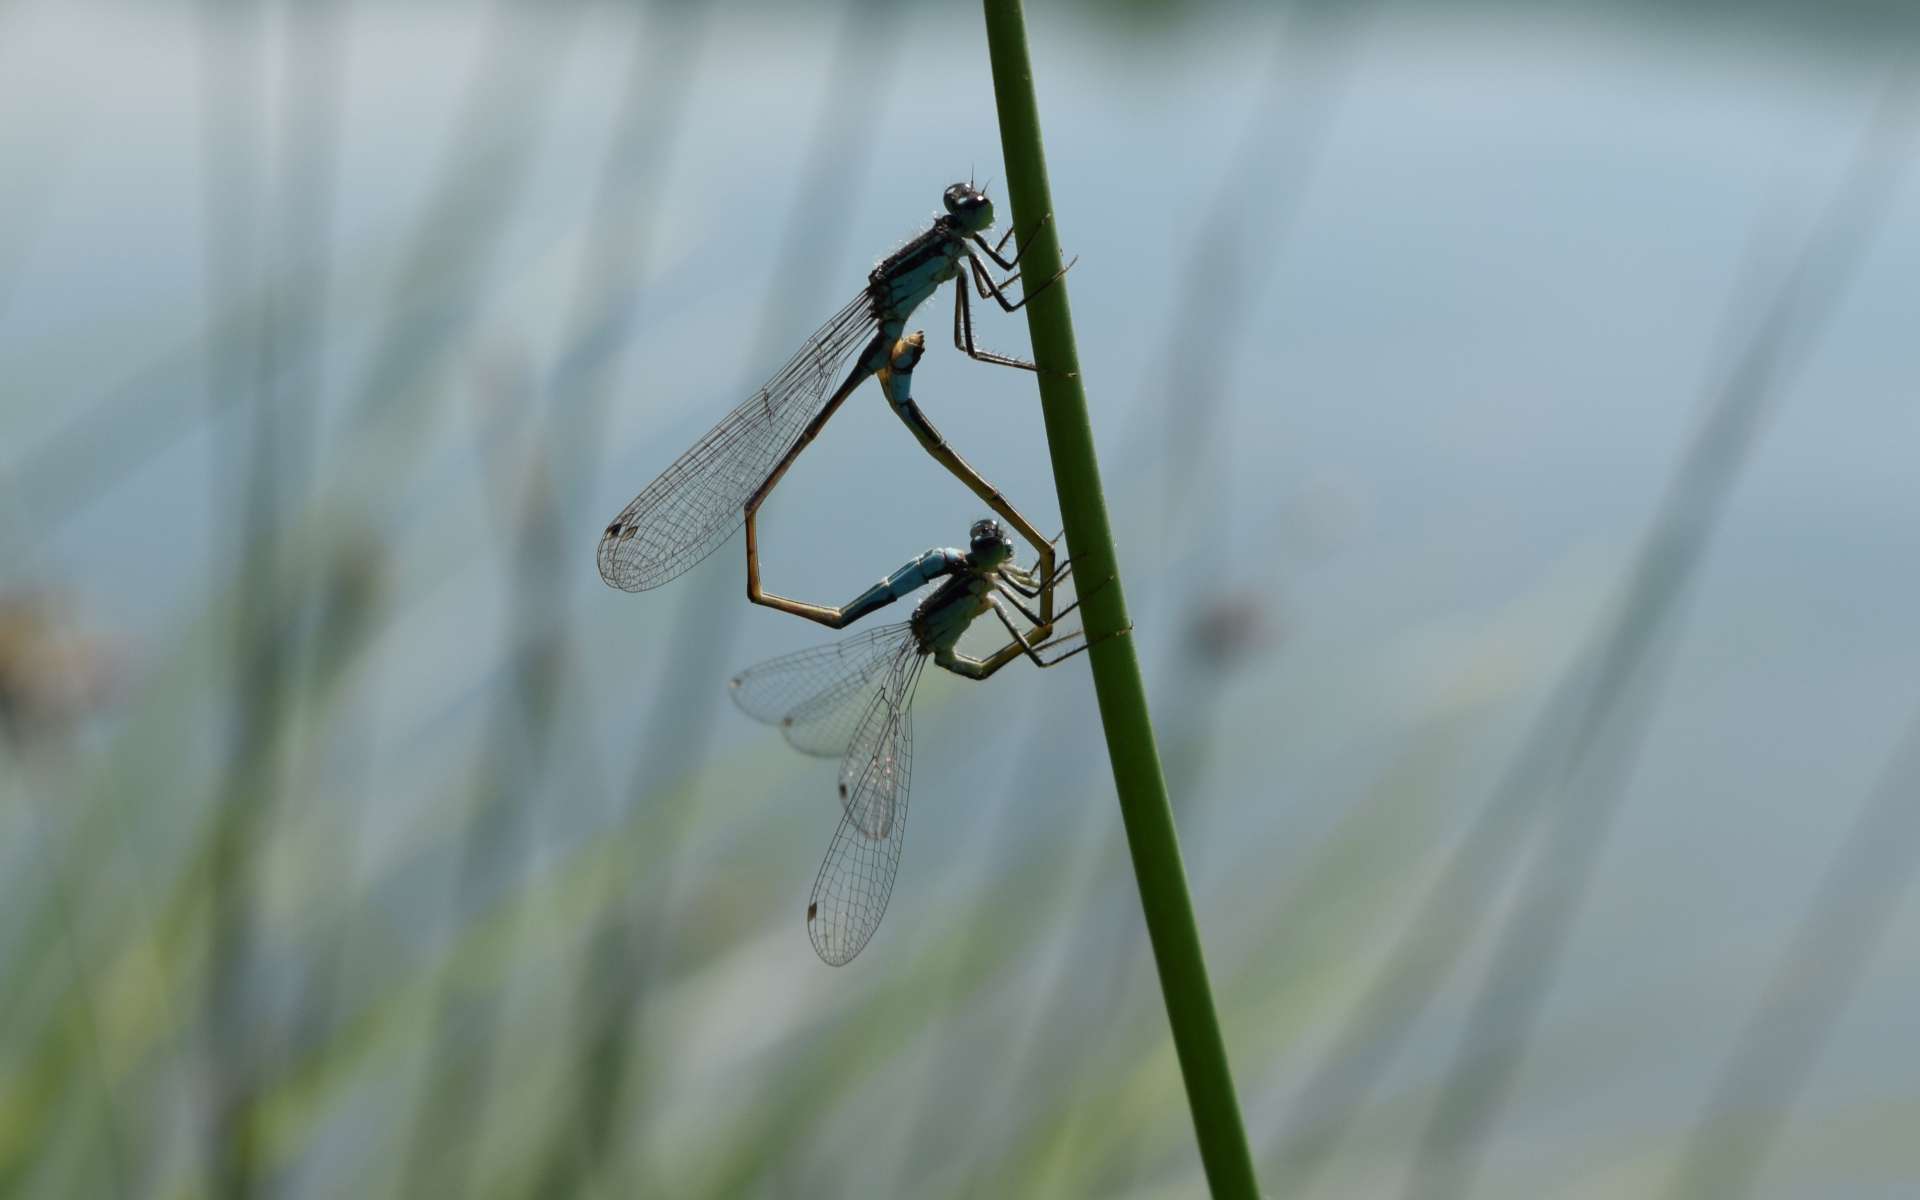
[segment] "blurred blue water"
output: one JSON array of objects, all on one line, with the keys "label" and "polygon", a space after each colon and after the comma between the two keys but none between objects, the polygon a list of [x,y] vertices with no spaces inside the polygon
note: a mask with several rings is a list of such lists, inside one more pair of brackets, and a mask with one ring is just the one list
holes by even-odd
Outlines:
[{"label": "blurred blue water", "polygon": [[[1257,107],[1272,40],[1264,28],[1199,23],[1142,44],[1036,12],[1041,101],[1083,361],[1127,568],[1144,610],[1135,635],[1158,682],[1188,603],[1251,590],[1274,609],[1282,644],[1233,677],[1199,810],[1200,901],[1209,930],[1235,930],[1232,882],[1251,869],[1284,879],[1399,748],[1437,722],[1476,713],[1465,772],[1434,783],[1438,812],[1471,804],[1522,718],[1612,594],[1725,352],[1714,343],[1730,307],[1756,306],[1838,179],[1881,88],[1881,65],[1865,53],[1579,21],[1392,15],[1368,32],[1283,245],[1247,247],[1271,263],[1232,339],[1170,348],[1164,340],[1186,253]],[[1666,696],[1547,1018],[1550,1032],[1628,1028],[1630,1048],[1569,1102],[1544,1066],[1506,1115],[1500,1161],[1522,1182],[1559,1138],[1624,1139],[1685,1122],[1824,863],[1920,695],[1911,615],[1920,599],[1911,283],[1920,264],[1920,195],[1909,180],[1869,261],[1765,438],[1689,604]],[[565,516],[583,580],[603,522],[732,403],[741,328],[769,287],[792,287],[794,341],[856,291],[872,261],[925,222],[951,178],[1001,174],[984,58],[969,15],[916,10],[907,36],[926,66],[871,101],[880,172],[866,187],[807,199],[820,225],[848,228],[850,251],[818,287],[769,277],[829,48],[827,30],[802,14],[722,6],[657,205],[634,213],[653,256],[591,495]],[[184,355],[136,404],[198,408],[204,279],[195,40],[177,11],[40,5],[15,14],[0,94],[0,148],[9,177],[44,176],[45,203],[0,218],[21,252],[0,323],[0,472],[7,477],[104,396],[169,354]],[[505,355],[552,363],[623,57],[615,14],[597,11],[557,54],[561,79],[488,292],[455,360],[406,397],[432,429],[377,516],[398,545],[397,607],[359,692],[385,729],[362,815],[369,842],[424,820],[410,784],[471,748],[504,639],[504,542],[474,439],[487,367]],[[461,8],[356,9],[347,89],[322,477],[351,477],[341,407],[385,312],[395,244],[422,200],[480,36]],[[0,580],[70,585],[95,619],[158,656],[208,598],[212,486],[236,440],[221,426],[192,428],[103,491],[66,496]],[[784,484],[765,521],[768,583],[786,593],[837,602],[928,545],[959,541],[978,504],[910,448],[871,390],[859,394]],[[1011,743],[1014,718],[1087,699],[1082,677],[998,678],[990,693],[930,680],[917,815],[880,955],[995,864],[942,854],[1001,803],[1060,821],[1106,795],[979,796],[954,787],[978,746]],[[917,394],[951,441],[1045,527],[1058,523],[1029,382],[945,352],[946,308],[921,313],[933,344]],[[1912,1065],[1894,1057],[1920,956],[1920,914],[1908,907],[1805,1101],[1809,1111],[1914,1099]],[[1167,354],[1220,359],[1229,388],[1205,461],[1222,517],[1155,562],[1158,432],[1185,400],[1159,391]],[[675,604],[588,586],[576,608],[600,749],[618,772]],[[821,639],[776,614],[752,612],[737,646],[741,664]],[[732,546],[674,587],[740,604],[741,555]],[[1444,1064],[1458,1003],[1433,1024],[1395,1082],[1416,1087]],[[1251,210],[1290,185],[1301,160],[1282,148],[1247,165]],[[1081,720],[1061,728],[1062,759],[1096,763],[1097,731]],[[765,737],[728,713],[715,748],[726,756]],[[1248,1101],[1268,1115],[1295,1080],[1283,1064]],[[984,343],[1019,353],[1021,324],[987,315]],[[807,969],[805,942],[785,926],[775,968]],[[792,846],[787,892],[803,890],[816,846]]]}]

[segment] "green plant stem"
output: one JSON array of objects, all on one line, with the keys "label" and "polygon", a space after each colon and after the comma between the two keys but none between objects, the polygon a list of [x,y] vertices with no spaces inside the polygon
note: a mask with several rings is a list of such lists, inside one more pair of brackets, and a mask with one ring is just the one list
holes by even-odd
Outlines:
[{"label": "green plant stem", "polygon": [[[1092,647],[1088,655],[1142,905],[1204,1166],[1212,1192],[1221,1197],[1256,1197],[1258,1190],[1214,1005],[1132,637],[1116,635],[1130,626],[1100,479],[1064,278],[1035,296],[1026,307],[1054,476],[1076,578],[1082,585],[1084,627]],[[1023,280],[1035,285],[1060,271],[1059,228],[1052,207],[1020,0],[984,0],[986,30]]]}]

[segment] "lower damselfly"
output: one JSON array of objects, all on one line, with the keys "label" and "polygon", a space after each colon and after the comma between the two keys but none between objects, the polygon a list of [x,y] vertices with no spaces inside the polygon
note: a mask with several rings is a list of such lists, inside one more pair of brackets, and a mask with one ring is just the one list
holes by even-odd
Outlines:
[{"label": "lower damselfly", "polygon": [[[867,944],[884,914],[898,869],[908,803],[912,750],[911,705],[920,675],[928,661],[963,678],[984,680],[1021,656],[1041,667],[1055,666],[1091,645],[1079,632],[1048,639],[1040,616],[1026,604],[1059,580],[1014,566],[1014,545],[996,520],[986,519],[972,525],[968,549],[931,549],[846,606],[830,610],[841,623],[872,611],[924,583],[942,580],[906,622],[880,627],[833,643],[773,659],[734,676],[729,690],[743,712],[779,728],[790,745],[807,754],[841,758],[838,791],[842,815],[814,884],[805,916],[810,938],[819,956],[832,966],[847,963]],[[993,653],[977,657],[958,652],[957,643],[976,618],[992,612],[1012,639]],[[1078,600],[1055,614],[1056,619],[1076,609]],[[1034,626],[1023,633],[1015,614]]]},{"label": "lower damselfly", "polygon": [[[1059,278],[1058,274],[1014,302],[1004,292],[1020,275],[994,280],[980,256],[1006,271],[1015,271],[1020,257],[1001,254],[1012,231],[991,246],[982,235],[994,222],[992,202],[970,183],[957,183],[945,190],[945,214],[874,268],[862,293],[822,325],[769,381],[735,409],[626,506],[604,530],[597,555],[600,574],[611,586],[639,592],[663,585],[711,554],[742,524],[746,513],[863,381],[888,367],[911,314],[946,282],[955,279],[954,339],[957,347],[976,360],[1032,370],[1034,363],[980,349],[974,341],[968,284],[1011,314]],[[978,495],[995,494],[990,484],[954,455],[940,461]],[[924,444],[939,438],[913,408],[895,408]],[[1051,568],[1051,547],[1044,547],[1042,567]]]}]

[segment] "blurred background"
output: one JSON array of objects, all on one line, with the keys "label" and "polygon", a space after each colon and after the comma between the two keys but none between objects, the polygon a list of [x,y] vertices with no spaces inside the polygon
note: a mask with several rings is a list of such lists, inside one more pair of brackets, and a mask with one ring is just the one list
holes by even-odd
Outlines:
[{"label": "blurred background", "polygon": [[[979,12],[935,3],[127,3],[0,2],[0,1192],[50,1196],[1189,1196],[1204,1190],[1083,665],[923,683],[913,821],[887,921],[848,968],[817,962],[801,914],[837,815],[834,764],[800,757],[721,698],[729,674],[826,632],[744,602],[738,541],[665,590],[627,596],[598,581],[592,552],[610,516],[860,289],[873,262],[926,224],[952,180],[1003,178]],[[1031,41],[1082,359],[1159,734],[1249,1133],[1270,1196],[1885,1196],[1919,1194],[1920,784],[1920,415],[1915,334],[1919,8],[1903,3],[1358,3],[1035,5]],[[960,544],[981,506],[917,448],[868,386],[801,460],[763,517],[769,587],[837,604],[929,546]],[[952,443],[1044,528],[1059,525],[1032,381],[947,350],[948,293],[918,313],[932,343],[915,394]],[[1024,321],[985,312],[983,345],[1023,353]]]}]

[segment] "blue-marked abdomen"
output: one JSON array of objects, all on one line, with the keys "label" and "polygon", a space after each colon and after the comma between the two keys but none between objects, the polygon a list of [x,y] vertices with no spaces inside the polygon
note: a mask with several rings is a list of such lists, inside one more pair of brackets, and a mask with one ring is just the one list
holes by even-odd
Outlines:
[{"label": "blue-marked abdomen", "polygon": [[848,606],[847,612],[850,623],[915,591],[926,584],[949,574],[966,563],[964,554],[959,550],[934,548],[902,567],[866,591]]}]

